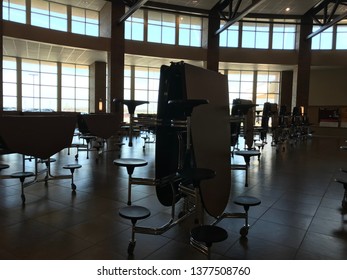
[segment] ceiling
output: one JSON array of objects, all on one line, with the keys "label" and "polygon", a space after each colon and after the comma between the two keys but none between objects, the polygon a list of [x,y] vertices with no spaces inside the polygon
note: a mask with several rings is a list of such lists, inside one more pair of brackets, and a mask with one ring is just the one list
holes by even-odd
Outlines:
[{"label": "ceiling", "polygon": [[[51,61],[58,61],[66,63],[91,64],[95,61],[107,61],[107,56],[106,52],[75,48],[59,45],[55,45],[18,39],[14,38],[4,37],[3,40],[4,54],[11,56],[19,56],[24,58],[39,59]],[[304,14],[321,0],[262,0],[258,6],[252,12],[252,14],[281,15],[284,16],[299,16]],[[151,0],[146,3],[145,6],[159,9],[205,13],[212,9],[219,0]],[[54,0],[54,2],[100,11],[108,1],[102,0]],[[170,59],[155,59],[151,58],[147,59],[135,56],[126,56],[126,63],[143,63],[156,64],[170,61]],[[253,0],[242,0],[239,10],[241,13],[244,8],[251,4]],[[342,13],[347,11],[347,5],[340,5],[336,14]],[[235,6],[238,0],[235,0],[231,2]],[[286,8],[291,8],[287,12]]]}]

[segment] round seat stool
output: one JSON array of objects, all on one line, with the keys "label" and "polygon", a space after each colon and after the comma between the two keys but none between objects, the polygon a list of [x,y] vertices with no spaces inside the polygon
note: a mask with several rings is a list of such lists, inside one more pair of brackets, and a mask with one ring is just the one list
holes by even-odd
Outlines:
[{"label": "round seat stool", "polygon": [[128,182],[128,200],[127,205],[131,205],[131,191],[132,179],[132,175],[134,171],[135,167],[142,167],[147,165],[149,163],[145,160],[136,158],[120,158],[113,161],[114,165],[122,167],[126,167],[128,175],[129,175]]},{"label": "round seat stool", "polygon": [[244,212],[245,220],[245,224],[240,230],[240,234],[242,237],[246,237],[248,233],[249,228],[248,219],[248,212],[250,207],[252,206],[256,206],[260,204],[261,204],[261,200],[255,197],[249,196],[239,196],[235,198],[234,203],[237,205],[243,206],[245,213]]},{"label": "round seat stool", "polygon": [[191,230],[191,241],[195,241],[206,244],[207,249],[206,253],[209,259],[210,259],[210,249],[213,243],[220,242],[225,240],[228,238],[228,234],[226,230],[220,227],[212,225],[201,225],[197,227],[196,227]]},{"label": "round seat stool", "polygon": [[261,153],[261,152],[257,150],[244,150],[242,151],[235,151],[235,155],[243,156],[244,158],[244,160],[247,166],[251,165],[250,164],[250,158],[254,156],[257,156],[259,161]]},{"label": "round seat stool", "polygon": [[76,189],[76,185],[74,183],[74,173],[75,169],[78,169],[82,167],[82,165],[78,164],[67,164],[63,166],[63,169],[69,169],[71,173],[71,187],[74,192]]},{"label": "round seat stool", "polygon": [[140,206],[136,206],[132,205],[134,206],[127,206],[119,209],[119,215],[123,218],[130,220],[131,220],[132,226],[132,231],[131,240],[129,241],[128,250],[128,255],[132,255],[136,244],[135,233],[135,227],[138,220],[140,220],[145,219],[151,215],[151,214],[150,210],[144,207]]},{"label": "round seat stool", "polygon": [[0,164],[0,171],[4,169],[10,168],[9,167],[9,165],[5,164]]},{"label": "round seat stool", "polygon": [[21,195],[22,203],[24,204],[26,199],[25,196],[24,191],[25,185],[24,187],[24,182],[26,178],[35,176],[36,175],[32,172],[16,172],[14,173],[10,174],[11,178],[19,179],[21,183]]}]

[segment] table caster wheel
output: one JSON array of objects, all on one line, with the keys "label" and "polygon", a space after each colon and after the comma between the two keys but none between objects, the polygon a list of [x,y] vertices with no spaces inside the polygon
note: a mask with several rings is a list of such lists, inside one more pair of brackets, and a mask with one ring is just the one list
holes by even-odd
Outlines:
[{"label": "table caster wheel", "polygon": [[242,237],[246,237],[248,234],[248,230],[249,228],[247,226],[243,226],[240,230],[240,234]]},{"label": "table caster wheel", "polygon": [[75,184],[71,184],[71,187],[74,192],[76,189],[76,185]]},{"label": "table caster wheel", "polygon": [[136,244],[136,240],[135,242],[130,241],[128,246],[128,250],[127,251],[129,255],[133,255],[134,249]]},{"label": "table caster wheel", "polygon": [[25,204],[26,198],[24,194],[21,195],[22,203]]}]

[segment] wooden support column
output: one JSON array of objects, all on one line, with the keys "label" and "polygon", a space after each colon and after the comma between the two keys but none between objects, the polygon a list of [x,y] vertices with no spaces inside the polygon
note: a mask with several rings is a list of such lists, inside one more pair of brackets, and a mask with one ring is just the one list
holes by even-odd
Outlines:
[{"label": "wooden support column", "polygon": [[298,60],[298,64],[297,87],[297,91],[296,106],[304,106],[306,111],[308,107],[309,95],[310,74],[311,62],[311,40],[306,38],[312,31],[312,21],[311,17],[306,15],[307,16],[303,16],[301,25],[300,26],[300,32]]},{"label": "wooden support column", "polygon": [[106,112],[105,103],[106,105],[106,64],[107,63],[98,61],[90,65],[90,84],[89,99],[90,104],[89,109],[90,107],[90,113],[102,113]]},{"label": "wooden support column", "polygon": [[220,25],[220,19],[218,11],[216,9],[212,9],[210,12],[209,16],[208,29],[208,34],[207,55],[207,69],[217,72],[218,72],[219,68],[219,35],[215,34],[218,29],[219,29]]},{"label": "wooden support column", "polygon": [[123,106],[116,106],[115,102],[112,101],[115,99],[123,99],[124,93],[124,58],[125,50],[124,27],[124,23],[118,23],[120,18],[124,15],[125,11],[125,6],[122,1],[112,1],[111,32],[111,50],[109,54],[109,60],[108,58],[109,66],[110,90],[110,111],[118,115],[121,122],[123,115]]},{"label": "wooden support column", "polygon": [[280,94],[281,92],[280,98],[280,102],[279,102],[281,106],[286,106],[287,110],[287,112],[290,112],[292,107],[292,103],[293,85],[293,71],[291,70],[287,71],[282,71],[281,76],[281,83]]}]

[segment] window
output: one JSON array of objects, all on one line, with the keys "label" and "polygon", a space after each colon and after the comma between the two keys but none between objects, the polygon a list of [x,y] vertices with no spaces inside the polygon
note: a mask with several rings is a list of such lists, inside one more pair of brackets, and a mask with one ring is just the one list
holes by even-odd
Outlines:
[{"label": "window", "polygon": [[275,72],[259,71],[257,74],[257,84],[256,99],[256,103],[258,107],[257,110],[262,110],[263,108],[263,104],[266,102],[274,103],[278,104],[279,100],[280,86],[280,72]]},{"label": "window", "polygon": [[[220,34],[220,46],[223,47],[230,47],[237,48],[239,43],[239,23],[237,22],[231,26],[226,30],[225,30],[221,33]],[[224,22],[222,22],[221,27],[226,23]]]},{"label": "window", "polygon": [[74,7],[72,7],[72,12],[71,32],[74,33],[92,36],[99,36],[99,13],[96,11],[88,10],[80,8]]},{"label": "window", "polygon": [[22,111],[57,111],[57,64],[53,62],[46,62],[34,60],[24,59],[22,61]]},{"label": "window", "polygon": [[143,10],[137,10],[134,14],[125,21],[125,39],[132,40],[143,41],[144,39],[144,15]]},{"label": "window", "polygon": [[200,17],[195,17],[183,15],[179,15],[179,45],[197,47],[201,47],[202,33],[202,18]]},{"label": "window", "polygon": [[67,31],[67,5],[58,4],[53,2],[49,2],[41,0],[32,0],[31,9],[31,25],[62,31]]},{"label": "window", "polygon": [[[159,88],[160,72],[160,68],[147,67],[137,66],[125,66],[124,71],[124,99],[131,99],[138,100],[149,101],[149,104],[144,104],[140,106],[136,107],[135,114],[156,114],[157,112],[158,94]],[[126,106],[124,106],[124,110],[123,121],[129,122],[129,117],[128,110]]]},{"label": "window", "polygon": [[[316,35],[312,38],[311,48],[314,50],[331,50],[333,45],[333,28],[331,27]],[[321,27],[319,26],[313,26],[312,32],[313,31],[314,32],[318,30]]]},{"label": "window", "polygon": [[170,44],[175,45],[175,34],[176,22],[176,18],[174,14],[156,12],[152,11],[148,11],[148,42],[161,43],[166,44]]},{"label": "window", "polygon": [[26,1],[24,0],[3,0],[3,19],[20,23],[26,23]]},{"label": "window", "polygon": [[228,78],[229,94],[230,109],[231,111],[233,100],[236,99],[240,98],[242,99],[253,100],[253,82],[254,80],[253,75],[254,77],[253,71],[228,70],[228,75],[227,73]]},{"label": "window", "polygon": [[160,69],[158,68],[139,67],[135,67],[134,88],[135,88],[134,93],[134,100],[142,100],[149,101],[149,104],[145,105],[139,106],[136,112],[137,113],[152,114],[156,114],[157,110],[158,95],[160,74]]},{"label": "window", "polygon": [[17,69],[16,60],[15,58],[7,57],[3,57],[3,70],[2,68],[3,74],[3,110],[17,110]]},{"label": "window", "polygon": [[245,48],[249,48],[268,49],[269,47],[269,36],[270,24],[268,23],[263,23],[258,19],[254,19],[251,21],[244,21],[242,27],[242,47]]},{"label": "window", "polygon": [[336,49],[340,50],[341,49],[347,49],[347,20],[342,20],[337,24],[336,35]]},{"label": "window", "polygon": [[296,26],[296,21],[294,20],[288,20],[285,19],[281,20],[274,20],[273,28],[272,49],[292,50],[295,49]]},{"label": "window", "polygon": [[62,94],[61,105],[62,111],[68,111],[88,113],[89,111],[89,66],[70,64],[62,64]]}]

